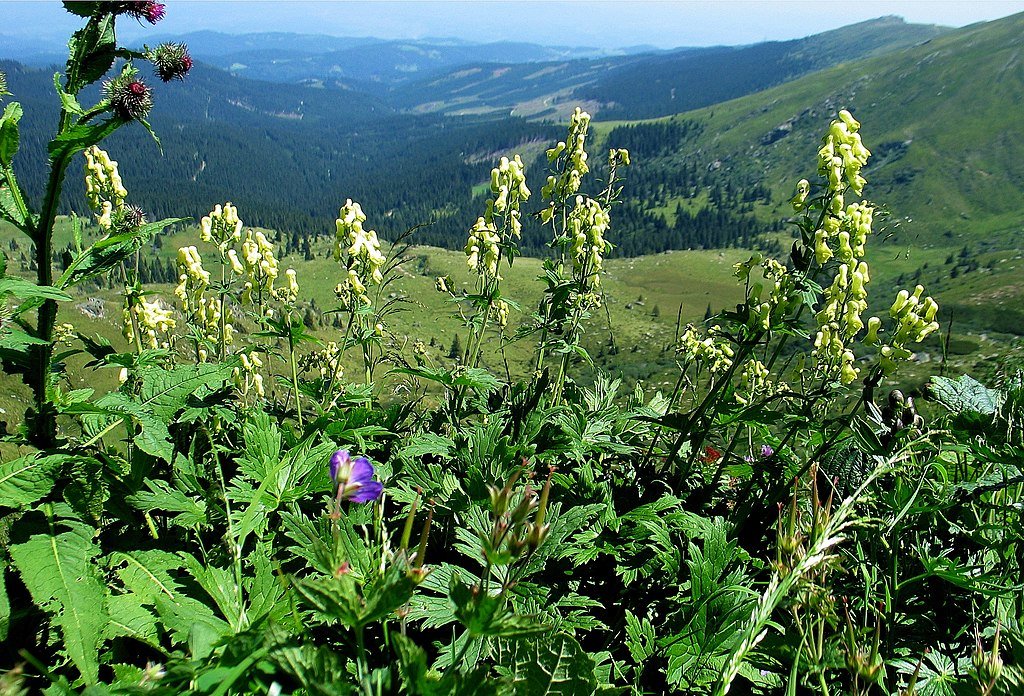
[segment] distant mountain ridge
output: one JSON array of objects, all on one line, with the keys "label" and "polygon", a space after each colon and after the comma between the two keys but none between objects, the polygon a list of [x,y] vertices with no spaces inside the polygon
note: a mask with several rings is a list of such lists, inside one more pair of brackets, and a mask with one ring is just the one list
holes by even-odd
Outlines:
[{"label": "distant mountain ridge", "polygon": [[[836,65],[752,94],[611,134],[599,123],[609,109],[597,102],[594,147],[626,145],[636,152],[620,214],[620,252],[633,255],[668,249],[745,243],[782,219],[792,182],[813,170],[817,138],[835,111],[846,106],[863,115],[875,155],[869,172],[873,195],[890,204],[895,216],[915,218],[914,232],[929,243],[1010,230],[1024,218],[1020,192],[1024,180],[1022,127],[1024,14],[951,32],[883,19],[781,46],[775,72],[764,71],[762,79],[784,80],[787,68],[806,69],[804,53],[823,54]],[[424,222],[436,223],[418,232],[421,242],[457,247],[483,205],[477,197],[498,157],[522,150],[531,177],[543,176],[542,149],[564,129],[544,121],[579,99],[572,82],[587,69],[595,83],[651,58],[640,55],[589,61],[475,66],[378,94],[249,80],[200,63],[189,80],[157,88],[153,122],[163,141],[163,158],[140,128],[112,139],[111,153],[125,165],[127,181],[153,216],[202,215],[215,203],[230,200],[247,209],[247,221],[302,236],[328,230],[339,201],[357,198],[387,237]],[[19,166],[35,191],[45,183],[31,178],[43,162],[53,109],[52,70],[8,65],[10,89],[26,108]],[[685,61],[751,54],[751,47],[704,49],[658,57]],[[663,108],[660,83],[649,79],[650,95],[641,92],[631,108]],[[502,99],[518,104],[535,101],[534,120],[507,116]],[[441,89],[438,108],[423,107],[432,81]],[[874,57],[843,61],[852,45]],[[730,90],[756,89],[757,85],[736,80]],[[524,240],[524,246],[537,251],[538,240]]]}]

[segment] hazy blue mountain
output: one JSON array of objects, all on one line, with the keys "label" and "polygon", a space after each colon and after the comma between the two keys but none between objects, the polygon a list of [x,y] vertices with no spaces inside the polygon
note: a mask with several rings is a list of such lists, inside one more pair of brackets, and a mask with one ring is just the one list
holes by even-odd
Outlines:
[{"label": "hazy blue mountain", "polygon": [[914,45],[943,34],[947,29],[930,25],[909,24],[896,17],[884,17],[797,40],[732,47],[686,48],[654,55],[643,54],[590,60],[566,60],[527,65],[478,61],[393,89],[391,97],[396,106],[413,110],[452,113],[511,113],[541,117],[563,115],[579,103],[605,118],[646,118],[667,115],[720,102],[764,89],[832,65]]}]

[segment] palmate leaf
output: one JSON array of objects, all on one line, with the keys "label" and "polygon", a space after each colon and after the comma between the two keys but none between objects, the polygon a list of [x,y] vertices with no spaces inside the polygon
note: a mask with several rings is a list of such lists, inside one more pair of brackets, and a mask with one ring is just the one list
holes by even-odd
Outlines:
[{"label": "palmate leaf", "polygon": [[185,562],[181,556],[158,550],[139,550],[125,553],[117,552],[109,556],[109,565],[116,573],[128,595],[139,605],[153,606],[160,618],[160,622],[175,644],[188,644],[194,657],[203,657],[211,651],[215,643],[230,632],[228,624],[217,617],[208,605],[187,594],[176,578],[183,574]]},{"label": "palmate leaf", "polygon": [[87,684],[97,683],[99,668],[98,653],[107,624],[106,591],[100,581],[92,560],[100,551],[92,542],[93,528],[79,523],[70,523],[71,530],[60,534],[36,534],[23,543],[11,545],[11,557],[34,601],[53,617],[53,623],[59,627],[63,638],[64,648]]},{"label": "palmate leaf", "polygon": [[287,451],[281,451],[281,435],[266,414],[254,414],[244,428],[245,451],[238,461],[239,470],[245,477],[236,477],[229,488],[228,495],[232,503],[240,503],[231,513],[237,519],[235,531],[237,545],[242,548],[250,534],[261,540],[264,536],[272,517],[282,505],[307,498],[318,490],[326,491],[329,487],[327,463],[336,446],[329,441],[313,446],[309,437]]}]

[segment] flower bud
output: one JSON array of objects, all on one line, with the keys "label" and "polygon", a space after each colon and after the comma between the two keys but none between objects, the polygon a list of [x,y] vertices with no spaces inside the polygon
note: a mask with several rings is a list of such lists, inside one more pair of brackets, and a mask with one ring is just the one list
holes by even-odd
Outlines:
[{"label": "flower bud", "polygon": [[153,64],[157,74],[164,83],[176,79],[182,81],[193,65],[193,61],[185,44],[181,43],[168,42],[161,45],[147,53],[147,57]]},{"label": "flower bud", "polygon": [[118,76],[107,81],[104,85],[104,92],[114,113],[125,121],[130,121],[145,118],[153,106],[153,102],[151,90],[142,80],[137,77],[137,72],[132,68],[128,67]]}]

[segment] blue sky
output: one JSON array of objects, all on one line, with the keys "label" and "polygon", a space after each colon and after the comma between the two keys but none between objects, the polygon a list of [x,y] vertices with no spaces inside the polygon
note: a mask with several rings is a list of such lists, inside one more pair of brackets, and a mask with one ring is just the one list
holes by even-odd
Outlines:
[{"label": "blue sky", "polygon": [[[277,31],[391,38],[454,37],[484,42],[510,39],[557,45],[619,47],[642,44],[664,47],[740,44],[796,38],[884,15],[899,15],[913,22],[960,26],[993,19],[1024,11],[1024,0],[961,0],[957,2],[922,0],[863,0],[848,2],[813,0],[763,1],[747,0],[615,0],[520,0],[514,3],[501,0],[410,0],[347,2],[326,1],[167,0],[167,16],[157,29],[124,23],[121,27],[122,36],[128,40],[154,35],[209,29],[232,33]],[[53,40],[64,36],[78,24],[56,1],[0,0],[0,34]]]}]

